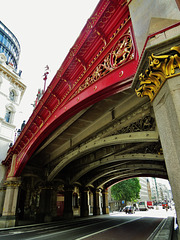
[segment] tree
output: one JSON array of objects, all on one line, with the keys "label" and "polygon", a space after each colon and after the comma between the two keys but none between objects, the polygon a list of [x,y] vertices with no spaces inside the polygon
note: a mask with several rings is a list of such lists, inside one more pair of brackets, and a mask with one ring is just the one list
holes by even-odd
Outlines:
[{"label": "tree", "polygon": [[111,191],[112,197],[116,200],[122,201],[123,200],[124,200],[126,205],[127,201],[135,201],[139,198],[141,197],[139,195],[141,187],[138,178],[133,178],[117,183],[116,185],[112,186]]}]

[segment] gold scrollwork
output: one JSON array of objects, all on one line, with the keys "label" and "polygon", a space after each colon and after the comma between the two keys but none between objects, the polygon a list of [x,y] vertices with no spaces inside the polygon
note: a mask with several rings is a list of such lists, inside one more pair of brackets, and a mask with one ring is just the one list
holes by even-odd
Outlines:
[{"label": "gold scrollwork", "polygon": [[4,186],[9,187],[19,187],[21,184],[21,179],[17,177],[8,177],[6,181],[4,182]]},{"label": "gold scrollwork", "polygon": [[19,181],[7,181],[3,184],[7,187],[19,187],[21,184],[21,182]]},{"label": "gold scrollwork", "polygon": [[166,80],[167,79],[172,77],[176,75],[180,75],[180,72],[176,72],[177,68],[179,68],[180,70],[180,46],[175,46],[170,49],[171,50],[171,54],[156,56],[153,53],[149,58],[149,65],[148,69],[146,69],[144,74],[141,73],[139,76],[140,85],[138,89],[134,89],[138,97],[141,97],[148,96],[152,102]]},{"label": "gold scrollwork", "polygon": [[[92,73],[79,88],[75,93],[73,96],[73,97],[80,93],[82,91],[89,86],[100,79],[101,78],[106,75],[110,72],[116,69],[124,63],[128,61],[133,59],[132,55],[133,53],[133,47],[131,34],[129,28],[128,31],[122,36],[120,38],[117,42],[116,44],[111,51],[95,69]],[[123,72],[121,70],[121,72],[123,76]]]}]

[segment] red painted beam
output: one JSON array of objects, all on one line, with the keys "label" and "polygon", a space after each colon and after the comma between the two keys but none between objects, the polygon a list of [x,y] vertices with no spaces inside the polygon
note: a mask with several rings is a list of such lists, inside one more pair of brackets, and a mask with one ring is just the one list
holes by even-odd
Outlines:
[{"label": "red painted beam", "polygon": [[[99,101],[116,93],[124,90],[130,87],[132,80],[137,68],[138,60],[138,55],[132,32],[132,25],[129,16],[128,6],[123,4],[123,0],[111,1],[101,0],[98,5],[93,14],[82,31],[74,46],[70,51],[65,60],[50,84],[46,91],[14,145],[10,150],[3,164],[10,165],[13,154],[17,153],[17,161],[14,176],[19,176],[30,157],[42,141],[61,124],[83,109]],[[120,51],[120,60],[121,58],[121,51],[116,49],[117,43],[121,44],[121,37],[126,37],[128,29],[131,30],[130,34],[132,38],[132,48],[129,53],[119,66],[114,67],[115,61],[118,60],[114,58],[113,51],[117,52]],[[82,91],[78,92],[80,88],[84,86],[88,78],[91,78],[95,71],[96,67],[105,64],[105,60],[109,55],[110,57],[111,70],[104,76],[102,76],[93,83],[92,83]],[[84,61],[82,57],[77,60],[78,56],[86,49],[88,52],[89,37],[93,31],[99,32],[98,33],[99,40],[95,46],[92,40],[92,49],[91,54],[88,55],[89,60]],[[78,71],[74,70],[75,74],[70,76],[80,75],[78,79],[65,78],[73,70],[72,66],[78,67]],[[86,65],[86,69],[81,73],[80,65]],[[103,49],[100,49],[99,41],[102,41],[104,45]],[[99,31],[101,24],[105,25]],[[85,51],[84,56],[88,54]],[[106,20],[107,24],[103,24]],[[126,48],[124,44],[122,48]]]},{"label": "red painted beam", "polygon": [[132,61],[125,64],[120,68],[119,68],[92,85],[70,101],[62,107],[58,108],[54,113],[48,120],[41,128],[33,139],[20,154],[17,159],[17,164],[16,169],[13,176],[19,176],[24,167],[31,156],[36,149],[39,144],[52,132],[60,125],[74,115],[83,109],[93,104],[114,94],[127,89],[131,86],[134,75],[136,71],[138,58]]}]

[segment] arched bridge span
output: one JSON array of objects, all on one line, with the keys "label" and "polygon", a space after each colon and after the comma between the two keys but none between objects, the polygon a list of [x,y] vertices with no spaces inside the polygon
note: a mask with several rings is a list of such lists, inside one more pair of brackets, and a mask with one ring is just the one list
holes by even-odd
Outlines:
[{"label": "arched bridge span", "polygon": [[[44,179],[49,182],[58,182],[63,184],[76,185],[86,187],[103,188],[107,188],[114,182],[125,179],[129,177],[142,176],[153,176],[167,179],[167,174],[163,155],[159,137],[155,121],[150,104],[137,98],[129,89],[122,93],[118,93],[95,104],[83,110],[57,128],[40,146],[34,153],[27,164],[22,173],[24,177],[32,175],[36,175],[36,179],[40,181]],[[121,98],[122,102],[116,101]]]},{"label": "arched bridge span", "polygon": [[100,1],[92,17],[88,20],[86,25],[55,76],[26,125],[13,147],[9,151],[8,155],[4,162],[5,165],[10,167],[13,158],[13,169],[9,170],[9,176],[19,177],[23,169],[26,165],[32,155],[46,138],[62,124],[82,110],[112,95],[125,90],[129,88],[137,67],[138,55],[134,39],[132,25],[127,4],[122,5],[121,1],[117,2]]},{"label": "arched bridge span", "polygon": [[[56,198],[58,193],[59,199],[65,198],[64,205],[66,216],[72,216],[72,196],[74,196],[74,209],[78,205],[77,196],[81,188],[81,215],[87,215],[87,206],[82,204],[87,202],[87,189],[93,189],[94,193],[93,203],[97,203],[96,191],[101,188],[104,192],[109,186],[125,179],[141,176],[149,176],[167,179],[167,172],[152,105],[147,98],[137,98],[131,87],[134,76],[136,72],[139,59],[134,36],[132,24],[129,12],[128,4],[121,0],[113,1],[101,0],[60,68],[38,104],[18,139],[10,150],[3,164],[7,166],[7,180],[15,179],[20,177],[22,182],[22,191],[26,192],[25,198],[22,193],[20,199],[25,205],[23,209],[31,207],[41,212],[43,218],[50,213],[55,216],[54,209],[56,205]],[[93,210],[95,214],[99,212],[97,204]],[[107,200],[106,205],[103,211],[107,214]]]}]

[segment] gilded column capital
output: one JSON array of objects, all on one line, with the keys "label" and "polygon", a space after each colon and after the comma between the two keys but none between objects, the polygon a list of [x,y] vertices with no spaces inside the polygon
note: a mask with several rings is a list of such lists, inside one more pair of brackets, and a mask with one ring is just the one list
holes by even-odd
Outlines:
[{"label": "gilded column capital", "polygon": [[21,178],[13,177],[9,178],[7,178],[7,179],[4,183],[5,186],[8,187],[19,187],[21,184]]},{"label": "gilded column capital", "polygon": [[175,76],[180,75],[180,70],[179,72],[180,66],[180,46],[175,46],[170,49],[169,54],[156,56],[153,53],[149,58],[149,65],[145,72],[140,74],[139,77],[140,84],[138,89],[134,89],[138,97],[141,97],[148,96],[151,102],[152,102],[163,85],[167,79],[171,78]]}]

